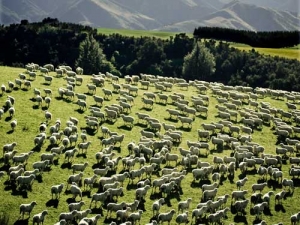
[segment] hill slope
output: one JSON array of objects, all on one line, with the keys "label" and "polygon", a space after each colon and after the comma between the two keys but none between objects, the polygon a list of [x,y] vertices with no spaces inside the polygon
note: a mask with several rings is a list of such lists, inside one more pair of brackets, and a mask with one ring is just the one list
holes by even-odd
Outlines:
[{"label": "hill slope", "polygon": [[187,32],[192,32],[194,27],[203,26],[216,26],[237,29],[257,31],[292,30],[299,30],[300,18],[294,14],[290,12],[286,11],[277,11],[270,8],[261,7],[254,5],[245,4],[238,1],[234,1],[224,6],[221,10],[220,10],[202,18],[198,20],[185,21],[161,28],[161,30],[176,31],[180,30]]}]

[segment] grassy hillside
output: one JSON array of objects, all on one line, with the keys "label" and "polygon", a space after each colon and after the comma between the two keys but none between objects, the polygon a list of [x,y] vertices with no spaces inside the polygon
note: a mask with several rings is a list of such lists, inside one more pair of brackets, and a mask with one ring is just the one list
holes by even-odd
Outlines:
[{"label": "grassy hillside", "polygon": [[[98,28],[98,32],[103,34],[110,35],[116,33],[121,34],[119,35],[138,37],[144,36],[153,37],[164,39],[169,39],[171,35],[172,36],[176,36],[176,32],[151,31],[145,30],[136,30],[118,29],[102,28]],[[285,57],[285,58],[294,59],[300,60],[300,49],[299,45],[292,48],[273,49],[269,48],[254,48],[255,50],[262,54],[274,56]],[[253,49],[253,48],[253,47],[243,44],[236,43],[232,43],[231,46],[237,48],[241,50],[249,51]],[[186,34],[192,38],[193,34],[191,33]]]},{"label": "grassy hillside", "polygon": [[[4,105],[8,95],[15,97],[15,116],[11,119],[6,111],[0,122],[0,129],[1,135],[0,146],[13,142],[17,142],[16,150],[18,150],[18,154],[33,151],[26,165],[26,170],[32,170],[33,162],[40,160],[40,155],[49,151],[51,147],[48,138],[40,149],[34,146],[33,140],[39,133],[39,125],[45,121],[44,110],[52,112],[52,120],[48,122],[47,137],[51,136],[48,128],[53,125],[57,119],[61,119],[61,131],[66,127],[66,123],[70,116],[75,117],[79,120],[78,133],[80,134],[82,129],[86,129],[88,134],[88,140],[92,143],[86,154],[79,154],[74,158],[73,163],[81,163],[88,162],[89,165],[84,172],[84,178],[91,177],[93,173],[93,168],[99,167],[95,158],[95,154],[103,149],[99,141],[104,138],[101,132],[87,128],[84,117],[91,114],[88,109],[81,111],[76,103],[77,99],[71,100],[60,98],[57,91],[60,86],[66,88],[66,80],[56,77],[54,72],[49,73],[54,78],[50,86],[46,84],[39,71],[36,80],[32,81],[32,89],[28,90],[16,88],[14,90],[3,93],[0,98],[0,106]],[[45,220],[45,225],[52,224],[58,221],[59,213],[68,211],[68,203],[74,202],[71,193],[64,188],[59,200],[51,200],[50,186],[62,183],[66,184],[68,176],[72,174],[71,164],[64,162],[64,155],[61,155],[49,169],[37,177],[32,186],[32,190],[18,190],[7,179],[6,175],[0,178],[1,199],[6,202],[0,205],[0,210],[8,213],[10,217],[10,224],[32,224],[32,218],[19,220],[19,204],[37,201],[37,206],[33,209],[32,216],[47,208],[49,214]],[[138,143],[141,136],[140,131],[147,128],[142,123],[138,123],[136,112],[146,113],[162,122],[175,125],[183,134],[181,144],[172,146],[171,153],[179,154],[178,146],[187,149],[186,140],[197,141],[197,129],[202,129],[201,124],[214,122],[218,121],[216,105],[218,105],[216,98],[209,89],[207,95],[209,96],[208,117],[196,116],[191,129],[183,128],[180,122],[175,120],[170,120],[166,108],[177,108],[171,104],[155,103],[152,110],[146,110],[143,106],[141,99],[145,90],[138,84],[139,89],[138,94],[134,101],[130,114],[135,120],[132,129],[124,125],[121,117],[115,123],[105,122],[102,125],[119,134],[124,134],[125,138],[121,145],[117,144],[114,148],[115,157],[119,156],[123,157],[128,156],[127,144],[131,141]],[[192,201],[189,211],[189,219],[191,224],[191,213],[200,201],[202,194],[201,188],[202,184],[212,182],[209,175],[209,180],[193,181],[192,169],[188,167],[186,176],[182,182],[182,188],[165,198],[166,203],[162,207],[160,212],[166,212],[173,208],[176,210],[176,214],[170,224],[175,224],[178,203],[191,197]],[[300,195],[299,179],[294,179],[296,187],[294,193],[288,192],[287,196],[279,205],[272,195],[270,206],[260,217],[269,224],[281,222],[285,224],[289,223],[291,214],[296,213],[299,209],[297,200]],[[245,175],[238,168],[233,177],[226,175],[222,177],[218,190],[217,196],[229,194],[236,189],[235,181],[247,176],[248,180],[243,189],[248,190],[247,199],[249,199],[252,192],[251,185],[262,181],[256,173],[255,169],[249,168]],[[262,129],[255,129],[252,135],[253,141],[265,147],[265,153],[275,154],[275,148],[277,139],[273,132],[272,125],[263,125]],[[261,220],[254,217],[252,206],[248,205],[245,216],[236,215],[231,206],[229,198],[226,205],[230,210],[222,223],[227,224],[254,224]],[[152,203],[163,195],[157,190],[154,194],[150,189],[147,194],[145,200],[140,202],[139,209],[145,210],[142,216],[141,224],[145,224],[154,218],[152,214]],[[53,91],[51,104],[48,110],[45,105],[38,107],[34,100],[33,89],[35,88],[42,90],[42,96],[46,96],[43,89],[49,88]],[[0,84],[5,84],[9,81],[14,81],[25,69],[0,67]],[[233,155],[232,150],[227,146],[216,150],[210,140],[210,153],[207,157],[201,154],[199,160],[212,163],[212,157],[217,156],[222,157]],[[127,178],[124,184],[124,196],[120,197],[116,202],[133,202],[135,198],[135,191],[138,178],[131,183]],[[116,214],[112,212],[112,218],[106,216],[106,204],[101,209],[98,202],[96,209],[92,204],[92,216],[101,213],[102,217],[97,224],[108,224],[116,219]],[[187,91],[174,86],[172,91],[164,92],[168,95],[175,92],[180,93],[191,103],[191,97],[196,96],[198,92],[195,87],[190,86]],[[96,184],[91,191],[85,190],[82,185],[83,195],[83,200],[85,204],[81,209],[89,209],[92,194],[101,191]],[[263,190],[263,194],[272,191],[276,193],[282,191],[282,185],[276,182],[268,176],[268,186]],[[285,100],[277,100],[267,97],[258,101],[269,102],[272,107],[286,109]],[[90,76],[83,76],[83,84],[75,87],[75,93],[87,93],[87,85],[90,81]],[[110,100],[105,101],[101,111],[104,111],[104,106],[118,103],[119,94],[114,94]],[[291,179],[288,173],[291,164],[288,161],[281,166],[285,178]],[[12,164],[5,164],[2,157],[0,161],[0,171],[7,171]],[[126,171],[120,162],[116,171],[110,171],[109,175]],[[162,163],[161,167],[177,167],[179,171],[183,170],[182,165],[176,165],[173,161],[170,166]],[[96,106],[92,96],[87,96],[87,106]],[[17,118],[18,124],[15,130],[11,131],[10,122]],[[158,170],[150,176],[152,181],[160,176],[161,172]],[[105,88],[112,90],[112,84],[106,79]],[[98,87],[95,95],[103,96],[102,90]],[[148,92],[157,93],[154,87],[150,86]],[[234,124],[240,127],[240,115]],[[207,219],[203,218],[199,223],[207,223]],[[137,162],[134,169],[140,168]],[[243,108],[249,108],[249,105],[243,105]],[[122,78],[119,83],[125,83]],[[75,201],[81,201],[78,196]],[[217,166],[213,171],[218,171]],[[166,132],[162,128],[161,133]],[[142,179],[146,178],[145,174]]]}]

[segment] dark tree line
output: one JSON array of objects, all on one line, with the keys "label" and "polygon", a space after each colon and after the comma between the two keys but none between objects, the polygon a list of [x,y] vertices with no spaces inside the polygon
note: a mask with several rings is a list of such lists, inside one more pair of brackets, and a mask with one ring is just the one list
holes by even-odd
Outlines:
[{"label": "dark tree line", "polygon": [[[98,33],[96,29],[76,24],[60,22],[56,19],[47,18],[38,23],[29,23],[25,20],[18,24],[13,24],[9,26],[0,26],[0,64],[10,66],[23,66],[28,63],[34,62],[40,65],[51,63],[55,66],[66,64],[72,67],[83,66],[87,74],[109,71],[119,76],[146,73],[164,76],[181,77],[188,80],[197,79],[205,79],[209,81],[221,82],[225,84],[258,87],[256,86],[278,89],[300,91],[300,78],[297,74],[300,70],[300,61],[263,55],[253,50],[249,52],[243,51],[230,47],[228,43],[209,40],[202,41],[198,48],[205,48],[213,55],[214,65],[214,70],[208,77],[193,70],[192,74],[183,71],[184,62],[188,54],[192,53],[195,45],[195,39],[187,37],[183,32],[164,40],[156,38],[144,37],[135,38],[118,34],[106,35]],[[89,39],[98,43],[93,45],[100,49],[93,51],[102,55],[92,63],[87,63],[83,54],[83,44]],[[87,58],[94,56],[87,54]],[[98,61],[102,65],[97,65]]]},{"label": "dark tree line", "polygon": [[244,30],[239,30],[226,28],[214,27],[199,27],[195,29],[193,34],[195,38],[215,39],[224,41],[241,43],[249,45],[253,47],[274,48],[292,47],[296,45],[300,44],[300,31],[283,31],[261,32],[256,32]]}]

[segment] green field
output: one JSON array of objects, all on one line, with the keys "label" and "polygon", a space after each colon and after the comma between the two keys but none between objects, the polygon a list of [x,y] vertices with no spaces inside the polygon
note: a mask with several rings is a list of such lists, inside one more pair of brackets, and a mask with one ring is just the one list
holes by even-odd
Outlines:
[{"label": "green field", "polygon": [[[166,39],[170,38],[170,36],[174,36],[178,33],[174,32],[169,32],[157,31],[139,30],[118,29],[104,28],[98,28],[98,33],[103,33],[101,34],[109,35],[117,33],[124,36],[137,37],[145,37],[145,36],[149,37],[153,37],[157,38]],[[191,37],[192,37],[192,34],[186,34]]]},{"label": "green field", "polygon": [[[249,51],[253,49],[254,49],[260,53],[266,55],[283,57],[291,59],[295,59],[300,60],[300,45],[294,47],[288,48],[272,49],[274,48],[254,48],[248,45],[237,43],[231,43],[231,46],[241,50]],[[98,28],[98,32],[103,34],[110,35],[116,33],[126,36],[139,37],[147,36],[148,37],[154,37],[163,39],[167,39],[171,36],[174,36],[178,33],[174,32],[153,31],[141,30],[134,30],[120,29],[102,28]],[[194,36],[190,33],[186,34],[191,38]]]},{"label": "green field", "polygon": [[[84,172],[84,178],[93,176],[93,168],[99,167],[95,158],[95,154],[103,149],[99,142],[103,137],[101,131],[87,128],[84,117],[90,114],[89,108],[81,112],[75,100],[62,98],[58,95],[58,87],[66,88],[66,80],[62,78],[57,78],[54,72],[49,73],[53,78],[51,85],[46,84],[41,73],[37,71],[38,75],[32,83],[32,88],[28,90],[16,88],[0,95],[0,106],[4,105],[8,95],[15,97],[15,116],[11,119],[6,111],[0,122],[0,146],[13,142],[17,142],[17,154],[34,151],[26,165],[26,170],[32,170],[32,164],[40,159],[41,154],[45,153],[52,148],[48,138],[40,149],[34,146],[34,139],[39,133],[40,123],[45,122],[44,111],[48,109],[52,114],[52,120],[48,122],[47,136],[50,137],[49,129],[57,119],[61,120],[61,131],[66,127],[66,123],[70,116],[75,117],[79,120],[78,133],[83,129],[88,130],[88,140],[92,143],[88,150],[86,155],[80,154],[74,158],[73,163],[81,163],[88,162],[89,165]],[[59,199],[51,199],[50,186],[62,183],[66,185],[68,176],[72,174],[71,164],[64,162],[64,155],[60,155],[59,159],[46,171],[37,177],[30,190],[15,188],[6,175],[0,178],[1,201],[0,210],[9,214],[10,220],[9,224],[32,224],[32,216],[47,208],[49,215],[46,216],[44,224],[49,225],[56,223],[60,213],[68,211],[68,202],[80,201],[80,197],[73,199],[71,193],[65,187]],[[187,140],[198,142],[197,129],[202,129],[201,124],[219,121],[216,98],[209,89],[207,94],[209,98],[208,117],[197,116],[192,124],[192,129],[183,128],[180,122],[175,120],[170,120],[166,109],[170,108],[175,109],[175,105],[155,103],[152,110],[147,110],[143,107],[142,98],[144,91],[138,83],[139,90],[134,102],[130,114],[135,120],[132,130],[123,124],[122,118],[118,118],[115,123],[105,122],[102,125],[119,134],[124,134],[125,138],[121,145],[117,144],[114,148],[115,157],[119,156],[123,157],[128,156],[127,144],[133,141],[137,144],[141,136],[140,131],[147,128],[142,123],[138,123],[136,112],[145,113],[163,123],[173,124],[183,134],[181,144],[172,146],[171,153],[179,154],[178,146],[187,149]],[[182,186],[177,192],[173,192],[165,199],[166,203],[161,207],[160,212],[166,212],[173,208],[177,211],[170,224],[175,224],[175,218],[178,214],[177,209],[178,202],[192,197],[192,202],[189,209],[189,224],[195,224],[191,217],[192,211],[200,201],[202,196],[201,185],[205,183],[211,183],[211,177],[200,181],[193,181],[192,168],[187,168],[187,174],[182,182]],[[299,179],[294,179],[295,189],[293,193],[289,192],[281,204],[275,203],[274,195],[271,198],[270,205],[260,217],[269,224],[282,222],[286,224],[290,223],[290,216],[299,211],[298,202],[300,194]],[[243,189],[249,191],[245,198],[249,199],[252,193],[251,185],[262,181],[253,168],[249,168],[245,175],[238,168],[233,176],[224,175],[220,181],[217,196],[228,194],[237,189],[235,182],[247,175],[248,179]],[[255,129],[252,135],[253,141],[265,147],[265,152],[274,154],[277,140],[271,125],[263,125],[262,129]],[[251,203],[247,206],[245,216],[236,215],[231,206],[230,196],[226,205],[230,209],[226,218],[222,219],[223,224],[254,224],[260,222],[255,217]],[[156,218],[152,213],[152,203],[163,195],[158,190],[153,194],[150,188],[145,199],[141,201],[138,208],[144,210],[140,224],[145,224]],[[207,157],[200,154],[198,160],[209,162],[214,166],[214,171],[219,171],[212,161],[213,156],[223,157],[233,155],[232,150],[227,146],[215,148],[210,140],[210,153]],[[15,81],[19,74],[26,70],[18,68],[0,67],[0,84],[7,85],[8,81]],[[127,178],[123,185],[124,195],[112,201],[123,202],[134,202],[137,177],[132,184]],[[49,108],[44,105],[39,107],[34,100],[33,88],[41,89],[42,97],[46,96],[43,89],[48,88],[52,90],[52,101]],[[97,207],[91,206],[92,212],[88,217],[101,213],[102,217],[97,224],[108,224],[112,221],[116,221],[116,214],[112,212],[112,217],[106,217],[106,203],[101,209],[98,202]],[[19,219],[19,205],[23,203],[29,203],[36,200],[37,206],[33,209],[31,219],[26,215],[24,220]],[[190,86],[187,91],[174,86],[172,91],[163,92],[168,95],[175,92],[183,94],[185,99],[191,103],[191,97],[199,94],[195,87]],[[84,204],[81,210],[90,208],[91,196],[99,191],[97,183],[91,191],[82,188]],[[280,109],[287,110],[285,100],[278,100],[266,97],[257,101],[269,102],[271,106]],[[263,191],[263,195],[269,191],[280,192],[283,188],[281,184],[268,177],[268,185]],[[74,88],[76,93],[88,93],[87,85],[90,81],[91,76],[83,76],[83,85],[78,85]],[[101,111],[105,111],[103,107],[118,102],[119,94],[114,93],[110,99],[105,101]],[[282,168],[285,178],[292,179],[289,174],[290,162],[283,163]],[[13,163],[5,164],[2,157],[0,161],[0,171],[7,171]],[[177,167],[179,172],[183,170],[182,165],[171,162],[171,166],[162,163],[161,168],[168,167]],[[109,171],[110,175],[126,171],[120,161],[116,171]],[[95,105],[92,95],[87,95],[87,107]],[[10,122],[16,118],[19,123],[13,132],[10,126]],[[161,176],[161,171],[157,170],[151,177],[151,181]],[[112,84],[106,79],[104,88],[112,90]],[[207,224],[207,217],[210,213],[206,213],[206,217],[201,220],[199,219],[197,223]],[[95,95],[103,96],[102,89],[98,87]],[[150,86],[148,92],[157,93],[154,86]],[[241,126],[240,115],[234,125]],[[137,163],[133,169],[139,169],[141,165]],[[242,108],[251,108],[246,103]],[[166,130],[162,129],[159,133],[163,134]],[[124,79],[120,79],[120,84],[124,83]],[[183,156],[179,156],[180,161]],[[145,175],[141,178],[146,179]]]}]

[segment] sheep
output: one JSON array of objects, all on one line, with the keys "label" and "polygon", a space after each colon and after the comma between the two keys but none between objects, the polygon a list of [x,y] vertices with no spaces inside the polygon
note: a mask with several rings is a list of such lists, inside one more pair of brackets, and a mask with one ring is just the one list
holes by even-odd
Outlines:
[{"label": "sheep", "polygon": [[287,191],[283,190],[275,194],[275,204],[277,200],[278,204],[280,203],[280,200],[281,202],[283,198],[285,198],[286,193],[287,195]]},{"label": "sheep", "polygon": [[35,205],[37,205],[36,201],[32,201],[31,203],[27,204],[20,204],[19,209],[20,213],[20,217],[21,215],[23,220],[24,218],[24,214],[27,213],[28,213],[28,214],[30,218],[30,215]]},{"label": "sheep", "polygon": [[64,160],[68,159],[68,163],[72,157],[73,159],[74,157],[76,152],[78,152],[78,149],[75,148],[65,151],[65,156]]},{"label": "sheep", "polygon": [[206,184],[202,185],[202,191],[204,192],[206,190],[212,190],[218,187],[218,183],[215,182],[211,184]]},{"label": "sheep", "polygon": [[50,153],[54,154],[52,153],[54,153],[58,155],[60,155],[65,148],[64,146],[59,146],[61,147],[55,147],[51,148]]},{"label": "sheep", "polygon": [[17,119],[13,119],[15,120],[11,121],[10,125],[12,130],[14,131],[17,126]]},{"label": "sheep", "polygon": [[88,163],[88,162],[83,163],[85,164],[73,164],[71,168],[72,168],[73,172],[73,175],[76,171],[80,171],[83,172],[89,164]]},{"label": "sheep", "polygon": [[238,215],[239,211],[240,212],[244,214],[246,208],[249,202],[249,200],[247,199],[243,200],[242,200],[234,202],[233,206],[236,210]]},{"label": "sheep", "polygon": [[22,168],[21,166],[18,170],[9,171],[9,177],[10,181],[14,180],[18,177],[22,175],[24,173],[24,169],[22,164]]},{"label": "sheep", "polygon": [[86,154],[87,152],[88,147],[92,144],[91,143],[90,141],[86,142],[83,142],[78,144],[78,149],[80,150],[81,149],[83,153],[84,149]]},{"label": "sheep", "polygon": [[293,180],[291,180],[284,178],[282,181],[282,185],[284,188],[288,186],[290,190],[291,188],[293,192],[294,190],[294,184]]},{"label": "sheep", "polygon": [[140,202],[143,197],[144,199],[147,193],[150,188],[150,185],[146,185],[145,187],[137,188],[135,192],[136,200],[137,198]]},{"label": "sheep", "polygon": [[88,217],[86,216],[92,212],[92,210],[90,209],[85,209],[87,210],[77,211],[76,218],[78,220],[80,220],[86,217]]},{"label": "sheep", "polygon": [[81,180],[83,176],[83,172],[81,172],[78,174],[70,175],[67,180],[67,184],[72,184],[74,182],[78,184]]},{"label": "sheep", "polygon": [[261,193],[262,191],[267,185],[267,183],[265,182],[263,183],[258,184],[254,184],[250,187],[252,187],[252,192],[256,192],[258,189]]},{"label": "sheep", "polygon": [[124,210],[117,210],[116,213],[116,218],[119,219],[119,217],[121,221],[127,220],[128,218],[128,213],[131,209],[128,207]]},{"label": "sheep", "polygon": [[51,188],[51,192],[52,198],[53,200],[53,194],[57,195],[56,196],[56,199],[60,197],[60,193],[61,193],[64,187],[64,184],[63,183],[58,185],[53,185]]},{"label": "sheep", "polygon": [[13,143],[6,144],[4,145],[2,149],[3,149],[3,157],[6,152],[10,152],[14,150],[14,149],[17,145],[17,143],[15,142],[11,142]]},{"label": "sheep", "polygon": [[206,201],[209,199],[215,200],[214,199],[217,193],[218,189],[219,188],[215,188],[212,190],[207,190],[203,191],[202,197],[201,200]]},{"label": "sheep", "polygon": [[177,163],[174,165],[177,165],[179,157],[178,154],[173,154],[167,153],[165,156],[166,163],[169,164],[170,164],[171,161],[175,161]]},{"label": "sheep", "polygon": [[41,155],[41,161],[49,160],[49,163],[53,164],[54,157],[58,155],[55,153],[44,153],[42,154]]},{"label": "sheep", "polygon": [[270,204],[270,201],[271,195],[274,195],[274,192],[272,191],[267,192],[266,194],[264,194],[262,198],[263,202],[267,202],[269,207]]},{"label": "sheep", "polygon": [[92,93],[92,94],[96,93],[96,85],[92,84],[87,84],[88,89],[88,93]]},{"label": "sheep", "polygon": [[120,186],[120,182],[116,181],[115,182],[106,184],[103,185],[103,190],[105,191],[109,189],[115,189],[119,187]]},{"label": "sheep", "polygon": [[36,222],[37,224],[38,225],[43,224],[44,222],[45,216],[48,215],[48,211],[46,210],[45,210],[40,213],[34,215],[33,218],[33,225],[35,225]]},{"label": "sheep", "polygon": [[181,224],[182,223],[187,224],[189,222],[188,219],[188,211],[187,211],[183,213],[178,215],[177,216],[175,220],[177,224]]},{"label": "sheep", "polygon": [[272,174],[272,176],[276,182],[278,178],[278,182],[279,182],[279,178],[281,178],[281,182],[282,182],[283,176],[283,172],[281,171],[274,171]]},{"label": "sheep", "polygon": [[116,181],[116,177],[101,177],[99,181],[99,185],[103,187],[105,184],[115,183],[114,182]]},{"label": "sheep", "polygon": [[188,128],[189,126],[191,129],[193,120],[194,119],[187,117],[178,116],[178,118],[182,124],[183,127],[184,124],[188,124]]},{"label": "sheep", "polygon": [[184,201],[180,201],[178,204],[178,213],[179,211],[183,212],[185,210],[189,210],[190,205],[192,201],[192,198],[188,198],[188,199]]},{"label": "sheep", "polygon": [[34,174],[32,174],[28,176],[18,176],[16,179],[16,181],[19,187],[25,186],[31,188],[33,182],[36,177]]},{"label": "sheep", "polygon": [[164,222],[168,222],[170,224],[171,221],[173,217],[176,212],[174,209],[170,210],[169,212],[165,213],[160,213],[157,218],[157,222],[159,223],[162,222],[162,223]]},{"label": "sheep", "polygon": [[139,200],[135,200],[132,202],[126,203],[126,205],[125,206],[130,208],[130,212],[131,210],[132,212],[137,210],[138,208],[138,206],[140,202]]},{"label": "sheep", "polygon": [[17,165],[19,166],[13,166],[15,167],[12,166],[9,168],[7,174],[9,174],[13,171],[17,171],[21,169],[22,167],[23,169],[23,170],[21,174],[24,172],[24,165],[22,164]]},{"label": "sheep", "polygon": [[101,193],[97,193],[93,194],[91,200],[90,204],[90,208],[91,208],[92,202],[95,201],[95,208],[97,203],[98,202],[102,202],[103,204],[109,195],[110,194],[108,190],[106,191]]},{"label": "sheep", "polygon": [[299,221],[300,223],[300,210],[299,212],[294,214],[290,217],[291,223],[292,225],[296,225]]},{"label": "sheep", "polygon": [[13,156],[12,161],[14,164],[21,163],[27,163],[27,161],[30,155],[31,155],[35,152],[31,151],[26,153],[20,153],[22,154]]},{"label": "sheep", "polygon": [[[159,214],[159,212],[161,205],[163,205],[165,203],[165,199],[163,198],[158,199],[160,200],[155,201],[152,205],[153,216],[158,214]],[[156,214],[155,213],[156,211]]]},{"label": "sheep", "polygon": [[266,202],[261,202],[263,203],[259,203],[255,205],[254,204],[253,211],[256,215],[257,219],[262,212],[263,212],[264,208],[268,206],[268,203]]},{"label": "sheep", "polygon": [[18,151],[17,150],[13,150],[13,151],[5,153],[3,157],[4,159],[4,161],[7,165],[9,163],[9,159],[10,161],[15,155]]},{"label": "sheep", "polygon": [[242,179],[237,181],[236,184],[238,190],[240,190],[240,188],[244,186],[246,182],[247,180],[248,182],[248,178],[246,177]]},{"label": "sheep", "polygon": [[232,191],[231,196],[231,198],[235,200],[242,199],[244,200],[245,199],[245,195],[249,192],[246,190],[241,190],[243,191],[237,190],[239,191]]},{"label": "sheep", "polygon": [[120,203],[108,203],[107,208],[107,216],[110,212],[110,217],[113,210],[115,213],[116,211],[121,210],[125,207],[126,207],[126,203],[124,202]]},{"label": "sheep", "polygon": [[74,211],[68,212],[60,213],[59,218],[59,220],[64,220],[68,222],[70,221],[71,222],[76,218],[78,211],[76,210],[72,210]]},{"label": "sheep", "polygon": [[143,213],[143,210],[138,210],[138,212],[129,214],[128,219],[130,221],[132,221],[132,224],[135,224],[136,221],[139,221],[140,224],[141,217]]},{"label": "sheep", "polygon": [[82,193],[81,189],[77,186],[77,183],[73,182],[72,183],[70,187],[70,191],[73,195],[73,197],[75,200],[78,194],[81,198],[82,201]]}]

